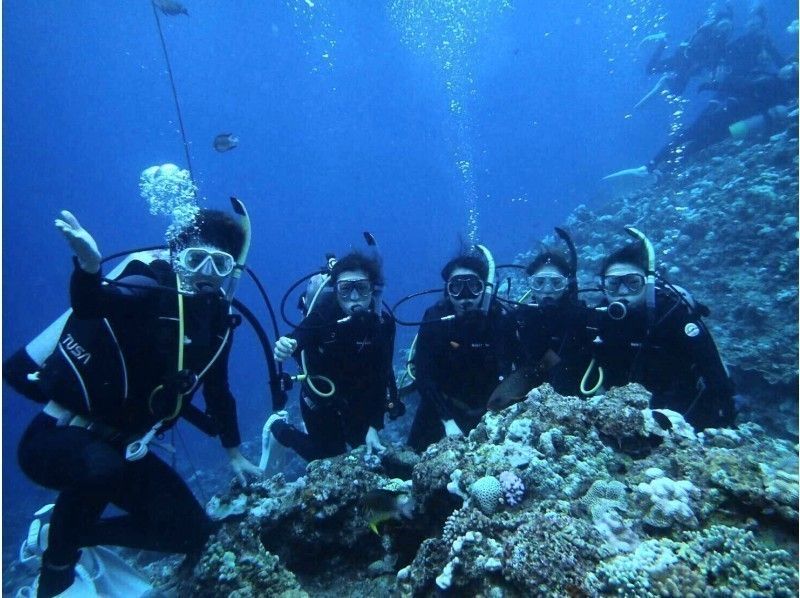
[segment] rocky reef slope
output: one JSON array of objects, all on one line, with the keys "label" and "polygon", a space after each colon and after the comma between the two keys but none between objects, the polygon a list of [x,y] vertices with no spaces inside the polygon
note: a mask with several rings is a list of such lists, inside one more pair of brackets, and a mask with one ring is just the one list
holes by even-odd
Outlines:
[{"label": "rocky reef slope", "polygon": [[[418,456],[395,445],[381,460],[366,458],[362,448],[340,457],[310,463],[306,476],[289,484],[280,476],[213,499],[208,511],[225,520],[195,567],[176,576],[162,564],[163,590],[180,596],[425,596],[444,595],[514,597],[541,595],[556,596],[642,595],[797,596],[798,460],[796,445],[769,436],[756,424],[748,423],[735,430],[709,430],[696,435],[677,412],[649,410],[649,395],[640,385],[630,385],[589,400],[561,396],[546,385],[531,391],[525,401],[488,415],[467,438],[445,439]],[[369,529],[361,504],[367,491],[401,484],[416,504],[412,517],[382,522],[377,535]]]}]

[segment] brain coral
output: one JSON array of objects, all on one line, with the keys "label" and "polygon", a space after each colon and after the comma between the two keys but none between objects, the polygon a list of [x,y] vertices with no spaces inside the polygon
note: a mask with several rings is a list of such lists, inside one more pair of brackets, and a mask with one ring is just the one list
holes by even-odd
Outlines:
[{"label": "brain coral", "polygon": [[503,489],[499,480],[493,476],[485,476],[475,481],[470,487],[470,494],[475,500],[482,512],[490,515],[496,511],[503,496]]}]

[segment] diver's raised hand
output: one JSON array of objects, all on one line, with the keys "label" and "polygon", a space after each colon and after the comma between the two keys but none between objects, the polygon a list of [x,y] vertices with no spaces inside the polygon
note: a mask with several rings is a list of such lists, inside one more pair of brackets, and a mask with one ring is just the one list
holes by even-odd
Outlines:
[{"label": "diver's raised hand", "polygon": [[279,362],[283,362],[291,356],[297,348],[298,344],[296,340],[282,335],[277,341],[274,348],[274,357]]},{"label": "diver's raised hand", "polygon": [[247,485],[247,475],[259,479],[263,476],[263,472],[259,467],[252,463],[245,457],[241,453],[238,447],[233,447],[227,449],[230,464],[236,476],[244,487]]},{"label": "diver's raised hand", "polygon": [[381,442],[377,430],[373,427],[370,426],[367,432],[365,439],[366,449],[367,455],[372,455],[374,452],[380,455],[386,452],[386,447]]},{"label": "diver's raised hand", "polygon": [[101,256],[97,244],[91,235],[80,224],[75,216],[70,212],[63,209],[60,213],[60,218],[55,219],[55,225],[61,232],[67,241],[78,260],[81,269],[89,273],[94,273],[98,272],[100,268]]}]

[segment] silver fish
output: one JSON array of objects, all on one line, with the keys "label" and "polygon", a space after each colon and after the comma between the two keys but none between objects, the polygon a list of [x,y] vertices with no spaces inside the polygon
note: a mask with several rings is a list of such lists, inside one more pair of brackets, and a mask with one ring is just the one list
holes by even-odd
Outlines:
[{"label": "silver fish", "polygon": [[164,15],[173,16],[184,14],[188,16],[189,14],[185,6],[175,0],[152,0],[154,6],[160,10]]},{"label": "silver fish", "polygon": [[215,150],[221,153],[231,150],[238,146],[239,138],[230,133],[224,133],[216,136],[213,142],[213,146]]}]

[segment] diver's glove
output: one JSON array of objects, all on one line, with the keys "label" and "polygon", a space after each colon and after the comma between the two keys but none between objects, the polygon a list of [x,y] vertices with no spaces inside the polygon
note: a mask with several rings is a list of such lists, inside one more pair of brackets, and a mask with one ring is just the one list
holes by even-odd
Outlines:
[{"label": "diver's glove", "polygon": [[463,435],[463,432],[455,421],[451,419],[447,420],[442,420],[444,427],[446,436],[450,437],[461,436]]},{"label": "diver's glove", "polygon": [[238,447],[226,448],[230,464],[236,476],[244,487],[247,485],[247,474],[257,479],[263,477],[263,471],[244,457],[241,453]]},{"label": "diver's glove", "polygon": [[284,336],[282,336],[276,341],[274,349],[274,356],[277,362],[282,362],[289,358],[294,353],[297,348],[298,344],[297,340]]},{"label": "diver's glove", "polygon": [[66,210],[60,212],[61,218],[55,218],[55,225],[63,234],[78,260],[80,267],[85,271],[92,274],[96,273],[100,270],[101,256],[97,244],[91,235],[80,224],[75,216],[70,212]]},{"label": "diver's glove", "polygon": [[366,450],[368,455],[375,453],[379,455],[383,454],[386,450],[385,446],[380,441],[378,433],[374,427],[370,426],[368,430],[365,438]]}]

